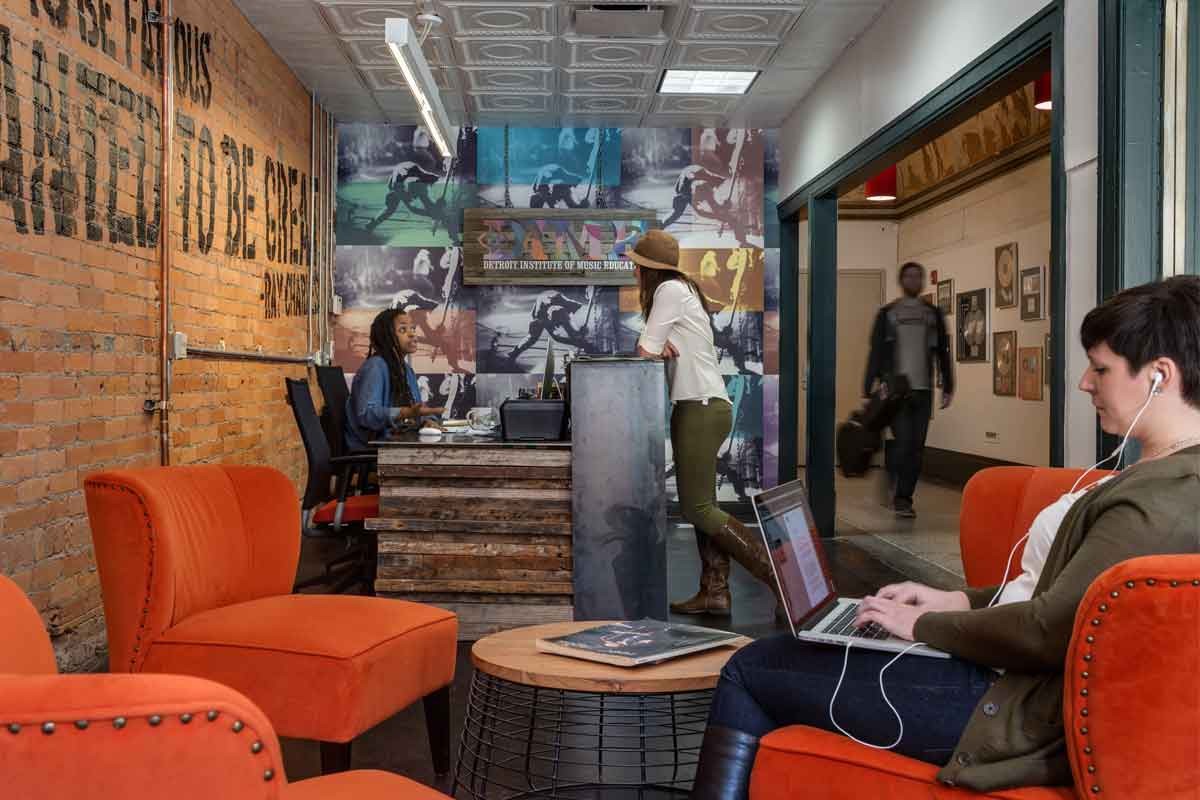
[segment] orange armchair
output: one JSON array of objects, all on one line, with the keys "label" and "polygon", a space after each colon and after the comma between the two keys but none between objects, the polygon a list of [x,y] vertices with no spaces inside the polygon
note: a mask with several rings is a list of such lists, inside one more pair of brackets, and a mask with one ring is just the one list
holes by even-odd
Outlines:
[{"label": "orange armchair", "polygon": [[[1200,797],[1200,689],[1194,677],[1200,651],[1200,555],[1137,558],[1111,568],[1096,579],[1080,606],[1066,669],[1064,717],[1068,722],[1067,741],[1077,789],[1058,787],[1032,787],[982,794],[938,784],[934,766],[890,752],[873,750],[831,733],[802,726],[784,728],[763,737],[751,779],[750,800],[787,800],[799,796],[827,800],[885,797],[891,800],[985,797],[1013,800],[1065,800],[1097,794],[1121,798]],[[1025,467],[1005,467],[982,470],[965,486],[960,521],[960,542],[967,583],[978,586],[1000,583],[1008,553],[1040,510],[1070,488],[1081,471]],[[1019,551],[1010,570],[1010,577],[1019,573]]]},{"label": "orange armchair", "polygon": [[393,774],[365,769],[288,784],[284,775],[277,736],[263,713],[238,692],[207,680],[173,675],[56,675],[54,653],[36,610],[15,584],[0,576],[0,683],[0,768],[4,796],[29,800],[151,798],[169,797],[173,800],[343,800],[448,800],[441,793]]},{"label": "orange armchair", "polygon": [[458,621],[452,613],[427,605],[369,597],[291,594],[299,556],[300,510],[295,488],[282,473],[267,467],[203,465],[107,472],[90,476],[84,484],[106,615],[112,671],[168,673],[208,678],[242,693],[263,710],[279,735],[322,741],[323,768],[328,772],[348,767],[349,743],[360,733],[423,697],[437,774],[449,770],[449,687],[454,675]]}]

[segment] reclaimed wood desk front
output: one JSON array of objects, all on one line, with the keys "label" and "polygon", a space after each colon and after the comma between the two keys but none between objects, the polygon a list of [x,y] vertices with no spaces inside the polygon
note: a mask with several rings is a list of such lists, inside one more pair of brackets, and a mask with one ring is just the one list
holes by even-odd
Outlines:
[{"label": "reclaimed wood desk front", "polygon": [[460,640],[476,640],[489,633],[518,626],[572,620],[572,533],[571,442],[515,443],[463,434],[448,434],[439,439],[425,439],[410,433],[391,440],[372,443],[379,447],[380,517],[365,523],[378,534],[377,595],[435,604],[458,613]]}]

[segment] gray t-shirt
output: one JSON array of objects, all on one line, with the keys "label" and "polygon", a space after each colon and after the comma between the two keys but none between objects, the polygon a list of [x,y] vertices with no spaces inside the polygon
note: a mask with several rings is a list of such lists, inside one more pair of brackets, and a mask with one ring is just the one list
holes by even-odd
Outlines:
[{"label": "gray t-shirt", "polygon": [[894,304],[891,311],[891,317],[896,330],[895,351],[895,371],[908,377],[911,388],[918,390],[930,390],[930,336],[928,320],[929,310],[926,303],[918,298],[903,297]]}]

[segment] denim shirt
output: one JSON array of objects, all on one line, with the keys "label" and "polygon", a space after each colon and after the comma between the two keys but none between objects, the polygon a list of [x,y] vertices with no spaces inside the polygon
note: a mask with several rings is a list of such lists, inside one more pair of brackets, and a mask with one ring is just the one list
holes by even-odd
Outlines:
[{"label": "denim shirt", "polygon": [[[364,362],[354,377],[350,395],[347,401],[345,441],[349,451],[367,449],[369,441],[384,438],[396,417],[390,384],[389,369],[386,361],[381,356],[373,356]],[[414,404],[422,401],[416,374],[405,360],[406,377]]]}]

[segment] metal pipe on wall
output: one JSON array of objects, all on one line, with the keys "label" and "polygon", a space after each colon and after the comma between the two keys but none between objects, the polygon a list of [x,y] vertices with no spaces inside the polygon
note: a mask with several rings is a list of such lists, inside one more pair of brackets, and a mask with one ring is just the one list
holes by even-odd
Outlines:
[{"label": "metal pipe on wall", "polygon": [[317,92],[313,92],[308,110],[308,308],[305,317],[307,321],[305,328],[307,335],[306,353],[312,356],[312,285],[313,259],[316,258],[317,246],[313,240],[316,235],[317,229],[313,227],[313,222],[316,217],[317,191]]},{"label": "metal pipe on wall", "polygon": [[332,295],[333,273],[335,261],[336,231],[336,195],[335,191],[337,170],[336,138],[335,119],[327,112],[325,129],[326,147],[326,171],[329,188],[326,195],[327,226],[325,271],[327,286],[324,296],[325,312],[322,316],[322,323],[325,329],[323,344],[332,361],[332,339],[330,325],[329,305]]},{"label": "metal pipe on wall", "polygon": [[159,403],[160,461],[163,466],[170,464],[170,421],[171,365],[169,355],[171,291],[171,251],[170,232],[172,175],[174,111],[173,94],[173,49],[170,45],[169,27],[172,20],[172,0],[162,0],[164,10],[159,18],[160,52],[162,56],[162,88],[160,193],[162,198],[162,215],[159,222],[160,290],[160,393]]},{"label": "metal pipe on wall", "polygon": [[252,361],[266,363],[312,364],[314,360],[311,356],[299,356],[251,351],[225,350],[221,349],[188,346],[186,351],[188,357],[197,357],[224,360]]}]

